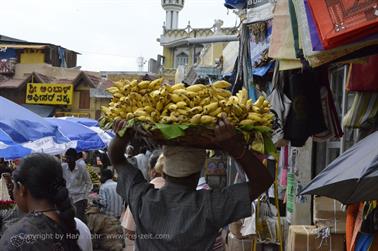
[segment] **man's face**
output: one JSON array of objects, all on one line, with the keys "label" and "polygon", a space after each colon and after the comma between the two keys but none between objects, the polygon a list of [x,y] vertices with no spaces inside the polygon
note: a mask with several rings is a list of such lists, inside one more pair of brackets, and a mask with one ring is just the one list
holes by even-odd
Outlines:
[{"label": "man's face", "polygon": [[71,168],[74,164],[75,165],[76,158],[74,158],[76,157],[70,154],[68,154],[66,155],[65,156],[66,161]]}]

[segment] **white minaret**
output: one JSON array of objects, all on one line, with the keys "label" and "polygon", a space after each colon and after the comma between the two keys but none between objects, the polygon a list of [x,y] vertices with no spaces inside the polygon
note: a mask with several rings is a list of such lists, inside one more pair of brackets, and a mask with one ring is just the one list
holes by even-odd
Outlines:
[{"label": "white minaret", "polygon": [[166,16],[165,29],[169,30],[178,28],[178,17],[179,11],[181,11],[183,9],[184,5],[184,0],[162,0],[161,3],[163,8],[166,12]]}]

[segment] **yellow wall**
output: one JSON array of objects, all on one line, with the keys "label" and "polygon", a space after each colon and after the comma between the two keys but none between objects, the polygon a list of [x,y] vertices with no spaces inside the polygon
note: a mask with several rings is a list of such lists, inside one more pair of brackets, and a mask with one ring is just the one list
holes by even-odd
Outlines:
[{"label": "yellow wall", "polygon": [[20,63],[23,64],[42,64],[44,63],[45,55],[40,51],[32,51],[26,50],[22,53],[21,54],[20,59]]},{"label": "yellow wall", "polygon": [[173,50],[169,48],[164,47],[163,50],[163,56],[165,57],[164,66],[166,68],[174,68],[174,59]]},{"label": "yellow wall", "polygon": [[96,111],[101,111],[101,106],[108,106],[110,101],[111,101],[111,98],[107,99],[108,98],[91,98],[90,104],[91,110],[90,112],[91,118],[95,119],[96,117]]}]

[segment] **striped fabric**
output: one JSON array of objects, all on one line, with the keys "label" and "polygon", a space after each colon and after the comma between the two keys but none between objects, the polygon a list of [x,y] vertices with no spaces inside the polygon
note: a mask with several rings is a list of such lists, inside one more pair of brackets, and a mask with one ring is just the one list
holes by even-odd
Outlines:
[{"label": "striped fabric", "polygon": [[117,194],[116,190],[117,184],[115,181],[111,180],[107,180],[103,185],[101,185],[99,192],[100,199],[100,203],[104,206],[103,211],[105,214],[119,218],[121,215],[123,208],[123,201],[121,197]]},{"label": "striped fabric", "polygon": [[344,126],[347,127],[358,128],[362,127],[366,124],[372,119],[375,118],[378,112],[378,94],[373,92],[357,92],[355,97],[351,108],[345,116],[343,122]]}]

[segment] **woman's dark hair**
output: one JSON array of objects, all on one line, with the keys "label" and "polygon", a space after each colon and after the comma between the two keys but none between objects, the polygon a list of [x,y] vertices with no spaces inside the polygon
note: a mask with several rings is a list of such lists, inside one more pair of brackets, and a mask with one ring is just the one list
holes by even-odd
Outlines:
[{"label": "woman's dark hair", "polygon": [[65,236],[71,236],[66,239],[70,246],[70,250],[80,250],[76,239],[71,237],[74,237],[79,236],[79,232],[76,228],[76,223],[74,219],[75,215],[75,210],[70,200],[65,180],[63,176],[61,164],[59,160],[53,156],[42,153],[34,153],[24,158],[21,162],[19,167],[14,171],[13,176],[15,183],[19,182],[27,188],[33,198],[38,199],[45,199],[55,206],[58,212],[60,220],[60,224],[66,234]]}]

